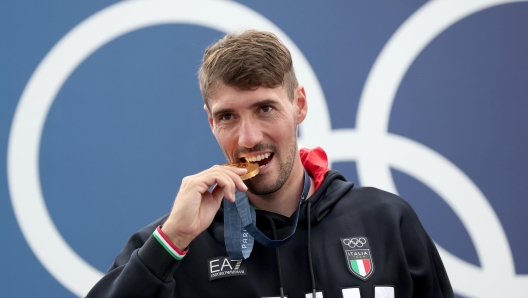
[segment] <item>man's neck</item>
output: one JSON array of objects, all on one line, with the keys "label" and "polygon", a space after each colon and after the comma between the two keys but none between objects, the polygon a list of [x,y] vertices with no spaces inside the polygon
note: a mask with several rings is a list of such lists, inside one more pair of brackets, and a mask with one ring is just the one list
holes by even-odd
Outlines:
[{"label": "man's neck", "polygon": [[[304,183],[304,169],[299,159],[297,160],[290,176],[281,189],[271,194],[260,196],[255,195],[248,192],[248,198],[251,204],[259,209],[268,211],[283,215],[283,216],[290,217],[295,212],[302,194]],[[313,181],[310,176],[310,188],[307,198],[313,193]]]}]

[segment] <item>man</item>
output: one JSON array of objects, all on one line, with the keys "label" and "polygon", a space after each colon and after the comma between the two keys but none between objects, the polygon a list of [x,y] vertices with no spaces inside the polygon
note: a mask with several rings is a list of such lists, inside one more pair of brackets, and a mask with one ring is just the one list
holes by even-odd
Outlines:
[{"label": "man", "polygon": [[373,188],[356,188],[336,171],[329,170],[326,155],[321,148],[297,151],[297,126],[306,118],[308,106],[304,87],[297,83],[289,50],[271,33],[250,30],[239,34],[228,35],[207,49],[199,73],[200,86],[210,127],[229,163],[259,163],[259,174],[243,182],[242,177],[248,169],[229,166],[215,166],[200,173],[184,178],[170,214],[161,218],[132,236],[107,273],[92,289],[88,297],[312,297],[453,297],[452,289],[437,250],[410,206],[399,197]]}]

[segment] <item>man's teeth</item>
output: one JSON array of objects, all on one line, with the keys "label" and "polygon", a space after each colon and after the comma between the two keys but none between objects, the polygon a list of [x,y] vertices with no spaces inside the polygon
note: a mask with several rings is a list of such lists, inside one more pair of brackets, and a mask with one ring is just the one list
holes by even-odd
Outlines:
[{"label": "man's teeth", "polygon": [[270,153],[266,153],[255,156],[247,157],[245,157],[245,158],[247,162],[255,162],[260,161],[264,159],[266,159],[272,154]]}]

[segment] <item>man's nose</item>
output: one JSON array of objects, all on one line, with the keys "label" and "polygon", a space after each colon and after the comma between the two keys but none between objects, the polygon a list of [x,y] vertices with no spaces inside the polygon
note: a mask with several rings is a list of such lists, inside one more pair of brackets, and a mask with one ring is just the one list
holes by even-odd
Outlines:
[{"label": "man's nose", "polygon": [[240,122],[239,131],[239,135],[238,140],[239,146],[242,146],[246,148],[252,148],[256,145],[262,142],[263,138],[262,132],[257,122],[253,119],[245,119]]}]

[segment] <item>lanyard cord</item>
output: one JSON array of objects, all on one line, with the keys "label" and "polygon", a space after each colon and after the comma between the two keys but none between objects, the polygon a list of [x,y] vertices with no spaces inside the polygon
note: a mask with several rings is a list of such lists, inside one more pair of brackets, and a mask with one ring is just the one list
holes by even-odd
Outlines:
[{"label": "lanyard cord", "polygon": [[282,240],[271,240],[256,227],[256,213],[253,207],[250,206],[246,192],[238,192],[237,190],[235,204],[224,200],[224,236],[227,253],[232,260],[237,260],[249,258],[255,240],[264,246],[270,248],[278,247],[289,241],[295,232],[297,226],[301,204],[306,200],[310,186],[310,181],[309,176],[304,169],[304,182],[302,195],[299,201],[299,205],[294,213],[294,220],[291,234]]}]

